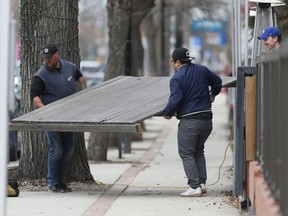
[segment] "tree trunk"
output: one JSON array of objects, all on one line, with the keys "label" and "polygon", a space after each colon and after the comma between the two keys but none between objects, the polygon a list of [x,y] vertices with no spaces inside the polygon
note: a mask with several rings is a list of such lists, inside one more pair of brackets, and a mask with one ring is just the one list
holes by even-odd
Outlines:
[{"label": "tree trunk", "polygon": [[165,4],[165,1],[158,1],[158,3],[148,15],[146,16],[141,25],[142,30],[147,39],[148,47],[148,72],[150,76],[169,76],[170,72],[170,52],[169,54],[170,44],[169,40],[170,38],[170,28],[169,30],[170,22],[170,9],[169,5]]},{"label": "tree trunk", "polygon": [[84,133],[80,132],[76,132],[78,133],[75,133],[74,142],[76,143],[74,152],[71,159],[70,165],[67,170],[66,177],[66,181],[78,181],[83,182],[90,181],[94,181],[93,177],[90,171],[90,166],[89,168],[88,160],[85,143],[84,138]]},{"label": "tree trunk", "polygon": [[[58,47],[61,58],[73,62],[79,66],[80,63],[78,33],[78,0],[63,1],[39,0],[21,0],[20,17],[21,63],[22,91],[22,115],[33,110],[30,98],[30,86],[32,78],[42,63],[39,55],[40,49],[44,44],[51,43],[55,43]],[[20,178],[25,179],[33,179],[46,178],[47,174],[47,142],[42,132],[22,132],[21,155],[19,164]],[[83,133],[76,133],[75,139],[76,143],[75,149],[68,172],[67,179],[76,181],[93,180],[93,176],[91,175],[87,158]]]},{"label": "tree trunk", "polygon": [[140,25],[145,16],[147,15],[154,6],[154,0],[145,0],[147,1],[139,0],[133,0],[132,7],[131,28],[131,42],[132,46],[131,53],[131,75],[134,76],[143,76],[143,71],[144,51],[141,39],[142,38],[140,29]]},{"label": "tree trunk", "polygon": [[[142,20],[154,5],[154,0],[144,1],[136,0],[130,1],[132,0],[108,0],[107,3],[108,23],[109,33],[109,53],[105,75],[105,80],[107,80],[117,76],[125,74],[126,51],[127,39],[129,32],[129,26],[131,23],[131,34],[132,46],[130,58],[128,62],[131,68],[131,75],[136,76],[143,76],[143,48],[141,43],[140,24]],[[105,133],[94,133],[96,132],[90,134],[88,149],[88,158],[96,161],[107,160],[107,151],[109,145],[117,145],[120,141],[118,135]],[[131,12],[133,17],[131,20]]]},{"label": "tree trunk", "polygon": [[131,8],[131,0],[107,0],[108,25],[109,33],[109,51],[106,70],[105,75],[105,80],[108,80],[117,76],[124,74],[125,58],[126,42],[127,39]]},{"label": "tree trunk", "polygon": [[[131,6],[131,0],[107,0],[108,27],[109,31],[109,52],[105,74],[105,80],[108,80],[120,75],[124,75],[125,59],[126,42],[128,33],[130,16]],[[112,134],[96,132],[92,132],[90,135],[88,147],[88,159],[96,161],[107,161],[107,152],[109,144],[111,141]],[[118,139],[113,139],[113,142],[118,142]],[[116,145],[112,143],[111,145]]]},{"label": "tree trunk", "polygon": [[109,134],[108,132],[106,133],[94,132],[90,134],[87,152],[89,160],[100,161],[107,161],[107,152],[109,144]]}]

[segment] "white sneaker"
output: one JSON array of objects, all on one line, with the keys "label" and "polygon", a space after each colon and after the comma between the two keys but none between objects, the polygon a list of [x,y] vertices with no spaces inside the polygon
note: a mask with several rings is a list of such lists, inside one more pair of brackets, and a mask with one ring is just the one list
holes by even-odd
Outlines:
[{"label": "white sneaker", "polygon": [[205,184],[201,184],[201,186],[202,194],[208,193],[207,192],[206,185]]},{"label": "white sneaker", "polygon": [[194,197],[192,196],[198,197],[202,196],[202,194],[201,187],[195,188],[197,189],[192,189],[190,186],[189,189],[185,192],[181,193],[180,196],[185,197]]}]

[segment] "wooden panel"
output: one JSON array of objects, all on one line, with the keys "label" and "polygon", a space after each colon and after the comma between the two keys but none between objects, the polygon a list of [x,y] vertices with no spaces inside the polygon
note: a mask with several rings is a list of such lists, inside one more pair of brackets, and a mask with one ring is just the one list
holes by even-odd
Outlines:
[{"label": "wooden panel", "polygon": [[39,123],[41,122],[32,124],[21,123],[17,123],[9,124],[10,130],[35,131],[58,131],[69,132],[73,131],[82,132],[95,132],[93,131],[102,132],[121,132],[138,133],[142,132],[142,129],[140,124],[131,124],[133,125],[125,124],[119,124],[115,125],[111,124],[111,125],[107,124],[103,125],[99,124],[78,124],[74,123],[70,124],[69,123],[65,124],[53,123],[55,124],[43,123]]},{"label": "wooden panel", "polygon": [[[105,130],[121,132],[130,131],[137,132],[135,125],[143,120],[161,113],[167,102],[170,94],[169,87],[170,77],[142,77],[120,76],[104,82],[100,84],[74,94],[31,112],[18,117],[12,120],[10,126],[11,130],[37,130],[38,125],[38,130],[85,131],[101,131]],[[222,78],[223,86],[230,85],[235,82],[236,78],[230,77]]]},{"label": "wooden panel", "polygon": [[221,77],[222,79],[222,86],[225,87],[236,87],[236,77]]},{"label": "wooden panel", "polygon": [[256,127],[255,129],[256,119],[256,78],[257,77],[254,76],[250,77],[245,77],[245,95],[246,101],[245,105],[246,113],[246,127],[245,131],[246,135],[246,161],[256,160],[255,159],[255,152],[256,146],[255,137],[255,133]]}]

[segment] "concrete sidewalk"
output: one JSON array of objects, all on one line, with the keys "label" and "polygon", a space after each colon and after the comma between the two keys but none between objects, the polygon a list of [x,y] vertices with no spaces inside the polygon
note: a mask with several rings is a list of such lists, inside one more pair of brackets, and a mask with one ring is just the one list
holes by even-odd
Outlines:
[{"label": "concrete sidewalk", "polygon": [[196,214],[212,216],[235,215],[247,215],[247,213],[241,213],[235,204],[237,200],[231,195],[233,188],[233,159],[231,151],[228,147],[227,156],[220,173],[220,179],[217,183],[219,167],[223,160],[225,150],[229,142],[228,115],[228,108],[226,102],[226,94],[221,93],[217,98],[213,106],[214,118],[213,123],[214,129],[206,145],[206,154],[208,178],[208,192],[206,196],[194,198],[190,197],[184,198],[178,195],[187,189],[185,174],[177,150],[177,125],[178,121],[174,118],[168,121],[160,117],[155,117],[145,120],[145,125],[147,129],[143,134],[143,141],[132,142],[132,154],[124,154],[122,159],[117,158],[119,152],[115,149],[109,149],[108,154],[109,163],[90,163],[91,172],[96,180],[106,184],[113,184],[109,190],[83,191],[75,191],[71,193],[59,194],[45,192],[20,192],[20,196],[16,198],[7,198],[7,216],[62,216],[66,215],[73,216],[93,216],[97,215],[114,216],[153,216],[196,215]]}]

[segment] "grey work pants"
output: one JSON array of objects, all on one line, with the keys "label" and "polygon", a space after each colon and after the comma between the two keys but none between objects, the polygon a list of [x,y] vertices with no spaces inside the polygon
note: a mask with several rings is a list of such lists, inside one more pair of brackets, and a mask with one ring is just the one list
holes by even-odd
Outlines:
[{"label": "grey work pants", "polygon": [[192,119],[181,119],[178,126],[178,152],[182,160],[185,173],[187,177],[189,186],[194,189],[200,186],[201,183],[206,184],[207,176],[205,155],[204,154],[204,145],[212,130],[212,120]]}]

